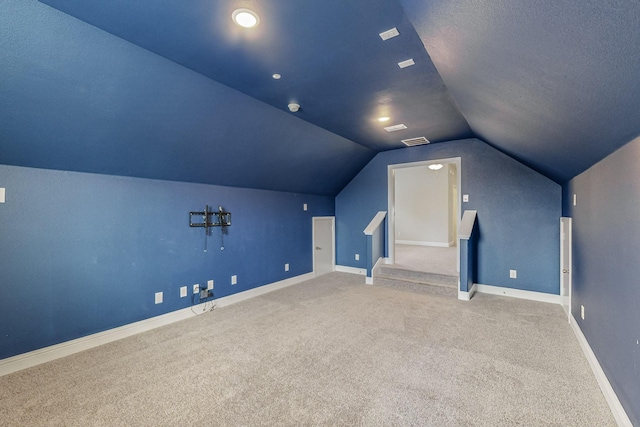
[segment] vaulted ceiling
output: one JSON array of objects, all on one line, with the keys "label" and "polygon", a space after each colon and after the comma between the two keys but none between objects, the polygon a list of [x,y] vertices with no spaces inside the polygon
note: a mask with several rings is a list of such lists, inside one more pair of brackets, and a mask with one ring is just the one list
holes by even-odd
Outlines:
[{"label": "vaulted ceiling", "polygon": [[[433,144],[475,136],[557,181],[563,183],[640,134],[640,4],[634,0],[595,1],[419,0],[227,0],[4,0],[0,6],[0,163],[38,167],[334,195],[379,151],[405,147],[400,140],[425,136]],[[261,20],[255,28],[243,29],[231,21],[232,12],[239,8],[250,8]],[[400,34],[385,41],[378,34],[395,27]],[[404,123],[406,129],[388,133],[383,127]],[[413,58],[414,65],[402,69],[397,63]],[[300,104],[299,112],[288,111],[289,103]]]}]

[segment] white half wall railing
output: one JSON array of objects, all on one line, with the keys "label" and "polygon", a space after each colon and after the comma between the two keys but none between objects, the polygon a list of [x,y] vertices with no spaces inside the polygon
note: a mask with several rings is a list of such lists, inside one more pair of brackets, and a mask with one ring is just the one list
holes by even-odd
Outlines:
[{"label": "white half wall railing", "polygon": [[363,231],[366,237],[366,246],[367,250],[366,259],[367,267],[366,280],[368,284],[373,284],[373,269],[379,259],[384,257],[385,243],[384,223],[386,218],[387,212],[385,211],[379,211],[372,219],[367,227]]},{"label": "white half wall railing", "polygon": [[473,285],[476,278],[476,269],[477,252],[476,248],[477,236],[477,210],[466,210],[463,214],[458,230],[459,246],[459,289],[458,291],[459,299],[468,300],[473,296]]}]

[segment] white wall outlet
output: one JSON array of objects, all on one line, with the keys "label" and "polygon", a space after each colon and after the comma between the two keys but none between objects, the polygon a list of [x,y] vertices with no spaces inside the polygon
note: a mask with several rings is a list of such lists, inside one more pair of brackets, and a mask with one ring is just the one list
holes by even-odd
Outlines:
[{"label": "white wall outlet", "polygon": [[237,283],[237,275],[232,275],[231,278],[231,283],[232,285],[236,285]]},{"label": "white wall outlet", "polygon": [[303,204],[303,210],[306,211],[308,210],[308,206],[305,202],[305,204]]},{"label": "white wall outlet", "polygon": [[0,188],[0,203],[5,203],[5,195],[6,191],[5,188]]},{"label": "white wall outlet", "polygon": [[355,255],[355,259],[357,262],[360,258],[360,255],[356,253]]},{"label": "white wall outlet", "polygon": [[214,280],[209,280],[207,283],[207,289],[209,290],[213,290],[214,288]]},{"label": "white wall outlet", "polygon": [[180,287],[180,297],[182,298],[187,296],[187,286],[184,286]]},{"label": "white wall outlet", "polygon": [[463,197],[463,202],[469,202],[469,196],[468,194],[464,194]]},{"label": "white wall outlet", "polygon": [[290,264],[286,263],[284,269],[286,270],[284,271],[289,271],[289,265]]},{"label": "white wall outlet", "polygon": [[580,316],[581,314],[581,319],[584,320],[585,318],[585,310],[584,305],[579,306],[581,307],[581,311]]},{"label": "white wall outlet", "polygon": [[198,293],[200,289],[200,285],[198,284],[194,284],[193,287],[193,294],[197,294]]},{"label": "white wall outlet", "polygon": [[574,192],[573,197],[573,206],[577,206],[577,196]]},{"label": "white wall outlet", "polygon": [[509,277],[512,279],[516,279],[517,277],[517,270],[513,270],[513,269],[509,271]]},{"label": "white wall outlet", "polygon": [[163,292],[156,292],[155,295],[155,304],[159,304],[163,302]]}]

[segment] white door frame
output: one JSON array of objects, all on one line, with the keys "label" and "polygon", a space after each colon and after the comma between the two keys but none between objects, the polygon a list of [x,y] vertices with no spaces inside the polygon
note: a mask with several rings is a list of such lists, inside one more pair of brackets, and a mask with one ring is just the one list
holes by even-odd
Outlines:
[{"label": "white door frame", "polygon": [[330,220],[331,224],[331,236],[332,244],[331,242],[332,265],[332,271],[335,271],[336,260],[335,235],[335,216],[320,216],[318,217],[312,217],[312,252],[313,272],[315,276],[316,274],[316,242],[316,225],[319,221],[323,221]]},{"label": "white door frame", "polygon": [[[572,293],[572,218],[568,217],[560,217],[560,294],[563,308],[567,315],[569,323],[571,319],[572,307],[571,301]],[[564,263],[565,257],[565,251],[567,251],[567,265]]]},{"label": "white door frame", "polygon": [[[455,164],[457,169],[458,207],[456,217],[459,223],[461,218],[462,200],[461,178],[462,174],[461,157],[454,157],[452,158],[447,158],[407,163],[388,165],[388,209],[387,213],[388,217],[387,231],[388,253],[388,259],[391,264],[395,263],[395,170],[398,169],[425,166],[437,163],[448,164]],[[457,263],[459,272],[459,249],[458,252],[458,259]],[[454,240],[457,241],[457,235]]]}]

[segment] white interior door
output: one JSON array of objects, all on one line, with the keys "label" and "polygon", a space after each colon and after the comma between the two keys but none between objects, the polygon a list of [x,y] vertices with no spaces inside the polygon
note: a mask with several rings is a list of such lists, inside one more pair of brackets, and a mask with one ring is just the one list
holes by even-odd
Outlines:
[{"label": "white interior door", "polygon": [[571,314],[571,284],[572,242],[572,219],[567,217],[562,217],[560,220],[560,233],[561,237],[560,252],[560,295],[562,300],[562,304],[570,322]]},{"label": "white interior door", "polygon": [[335,267],[335,217],[313,217],[313,270],[316,277],[334,271]]}]

